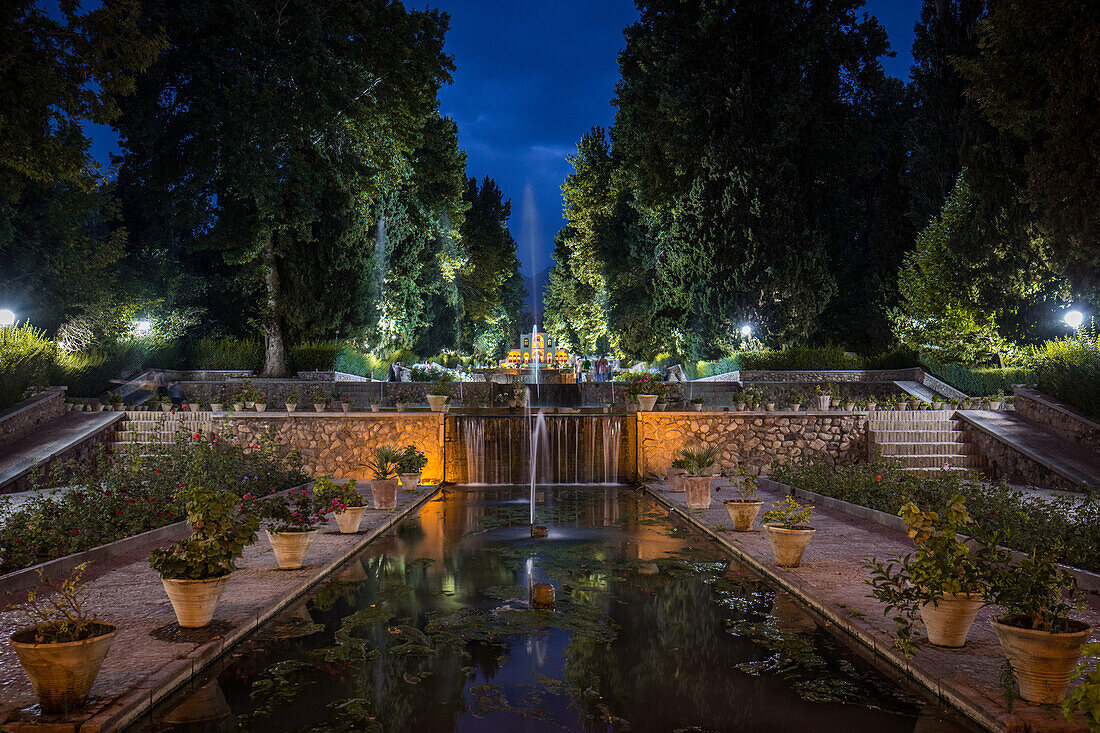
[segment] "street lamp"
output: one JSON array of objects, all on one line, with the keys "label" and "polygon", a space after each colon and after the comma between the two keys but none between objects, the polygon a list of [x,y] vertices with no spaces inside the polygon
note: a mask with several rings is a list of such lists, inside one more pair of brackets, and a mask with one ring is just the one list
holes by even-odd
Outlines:
[{"label": "street lamp", "polygon": [[151,332],[152,324],[148,317],[134,321],[132,324],[132,330],[135,335],[140,336],[146,336]]},{"label": "street lamp", "polygon": [[752,331],[752,327],[750,325],[746,324],[741,327],[740,332],[743,337],[747,338],[751,335]]},{"label": "street lamp", "polygon": [[0,309],[0,328],[4,328],[13,326],[16,320],[15,313],[8,309]]},{"label": "street lamp", "polygon": [[1080,328],[1084,321],[1084,316],[1080,311],[1072,310],[1065,313],[1064,318],[1064,322],[1071,328],[1075,330]]}]

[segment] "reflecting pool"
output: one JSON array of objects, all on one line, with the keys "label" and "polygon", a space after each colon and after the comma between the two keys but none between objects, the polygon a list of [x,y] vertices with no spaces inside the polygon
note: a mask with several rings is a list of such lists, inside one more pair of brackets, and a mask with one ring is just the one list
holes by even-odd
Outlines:
[{"label": "reflecting pool", "polygon": [[[378,539],[322,585],[235,650],[198,683],[165,703],[142,726],[143,730],[356,731],[801,731],[947,732],[971,730],[945,712],[904,691],[823,630],[792,598],[753,575],[710,540],[673,518],[643,494],[627,487],[540,487],[535,520],[549,527],[549,537],[532,540],[528,523],[527,487],[452,487]],[[533,583],[554,585],[554,609],[534,609],[528,601]]]}]

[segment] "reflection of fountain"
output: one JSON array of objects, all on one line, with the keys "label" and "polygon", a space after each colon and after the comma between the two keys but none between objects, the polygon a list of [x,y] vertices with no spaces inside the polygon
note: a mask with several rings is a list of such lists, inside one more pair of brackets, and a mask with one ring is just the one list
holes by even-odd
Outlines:
[{"label": "reflection of fountain", "polygon": [[[548,533],[547,527],[535,525],[536,484],[538,461],[538,451],[540,435],[545,441],[546,431],[546,421],[543,411],[539,410],[534,420],[531,431],[530,460],[530,521],[533,537],[545,537]],[[537,379],[537,367],[535,373]]]}]

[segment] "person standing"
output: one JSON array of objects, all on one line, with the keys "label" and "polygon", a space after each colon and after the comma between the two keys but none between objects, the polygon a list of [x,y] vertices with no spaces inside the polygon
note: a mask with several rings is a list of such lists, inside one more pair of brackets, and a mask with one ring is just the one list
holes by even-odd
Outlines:
[{"label": "person standing", "polygon": [[597,379],[599,381],[609,381],[610,375],[610,370],[609,363],[605,355],[601,355],[596,365]]},{"label": "person standing", "polygon": [[575,379],[576,383],[580,383],[583,381],[582,376],[583,372],[582,367],[582,362],[580,358],[576,358],[574,363]]}]

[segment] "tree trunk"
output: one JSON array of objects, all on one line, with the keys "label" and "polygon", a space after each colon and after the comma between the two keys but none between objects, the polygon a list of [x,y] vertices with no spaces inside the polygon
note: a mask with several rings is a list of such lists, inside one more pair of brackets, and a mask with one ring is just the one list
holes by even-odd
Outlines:
[{"label": "tree trunk", "polygon": [[274,234],[268,238],[264,248],[263,263],[268,300],[266,317],[264,322],[265,360],[262,376],[272,378],[284,378],[289,376],[286,358],[286,352],[283,338],[280,308],[280,283],[276,265],[274,250]]}]

